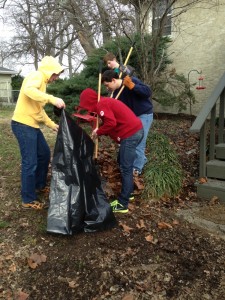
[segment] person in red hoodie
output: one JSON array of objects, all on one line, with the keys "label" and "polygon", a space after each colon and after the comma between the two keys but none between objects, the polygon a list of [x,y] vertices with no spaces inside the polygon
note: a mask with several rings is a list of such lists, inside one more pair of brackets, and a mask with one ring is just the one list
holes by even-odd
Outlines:
[{"label": "person in red hoodie", "polygon": [[102,135],[107,135],[120,144],[118,156],[118,160],[120,168],[122,180],[122,185],[120,195],[118,196],[118,200],[113,201],[111,204],[113,212],[128,213],[128,208],[129,198],[133,191],[133,163],[136,156],[136,147],[141,141],[143,137],[143,127],[139,118],[122,102],[108,97],[100,97],[99,102],[97,92],[87,87],[80,95],[80,102],[79,106],[89,111],[96,112],[102,121],[102,125],[98,128],[94,129],[91,136],[94,139]]}]

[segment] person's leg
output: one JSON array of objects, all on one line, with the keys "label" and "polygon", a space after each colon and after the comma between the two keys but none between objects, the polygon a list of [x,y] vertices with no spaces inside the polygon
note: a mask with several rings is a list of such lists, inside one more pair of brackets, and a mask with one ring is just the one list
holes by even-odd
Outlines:
[{"label": "person's leg", "polygon": [[37,162],[36,177],[36,181],[35,188],[38,190],[45,188],[47,183],[47,176],[50,159],[50,150],[48,145],[41,130],[38,130],[37,139]]},{"label": "person's leg", "polygon": [[118,198],[118,202],[122,205],[127,209],[130,195],[133,191],[133,164],[136,154],[136,147],[140,140],[142,139],[143,135],[143,128],[136,133],[130,137],[121,141],[119,154],[120,156],[120,168],[122,180],[122,185],[121,192]]},{"label": "person's leg", "polygon": [[30,203],[36,200],[35,185],[36,179],[37,157],[37,134],[38,130],[32,127],[13,121],[12,122],[12,130],[17,139],[19,144],[22,161],[21,168],[21,194],[23,203]]},{"label": "person's leg", "polygon": [[139,117],[143,125],[144,133],[143,139],[141,141],[137,146],[136,149],[136,157],[134,162],[133,169],[137,171],[139,173],[141,173],[143,168],[147,161],[147,159],[145,155],[146,144],[148,133],[150,129],[151,125],[153,121],[153,114],[144,114],[140,116]]}]

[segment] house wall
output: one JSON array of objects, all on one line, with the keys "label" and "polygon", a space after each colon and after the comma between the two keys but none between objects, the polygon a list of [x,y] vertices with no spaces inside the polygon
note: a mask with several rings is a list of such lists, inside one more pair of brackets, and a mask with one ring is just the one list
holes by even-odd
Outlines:
[{"label": "house wall", "polygon": [[[178,74],[183,73],[187,79],[189,74],[190,84],[198,82],[199,74],[193,70],[201,71],[204,78],[203,84],[207,88],[203,90],[197,90],[194,86],[190,89],[195,93],[196,101],[192,108],[193,115],[197,115],[203,105],[211,94],[219,80],[225,71],[225,0],[221,0],[219,1],[204,1],[204,4],[196,4],[193,8],[189,9],[178,17],[174,18],[172,22],[172,43],[169,48],[168,53],[173,61],[173,65]],[[161,107],[155,104],[156,111],[162,111]],[[188,1],[178,1],[180,7]],[[169,112],[176,112],[176,109],[168,108]],[[180,9],[175,7],[174,13],[178,13]]]},{"label": "house wall", "polygon": [[3,102],[11,102],[12,98],[12,92],[11,79],[11,75],[4,74],[0,74],[0,103]]}]

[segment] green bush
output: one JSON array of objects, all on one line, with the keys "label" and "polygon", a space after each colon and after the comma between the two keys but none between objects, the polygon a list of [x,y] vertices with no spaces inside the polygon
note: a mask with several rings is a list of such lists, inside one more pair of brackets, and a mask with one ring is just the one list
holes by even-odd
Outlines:
[{"label": "green bush", "polygon": [[176,196],[179,192],[182,187],[183,174],[181,166],[179,163],[177,154],[173,148],[170,144],[169,139],[164,135],[156,132],[152,132],[149,136],[147,142],[147,148],[149,149],[149,153],[147,155],[148,161],[145,167],[144,178],[145,184],[145,188],[144,193],[149,197],[154,197],[158,198],[163,197],[169,197]]},{"label": "green bush", "polygon": [[16,75],[12,77],[12,89],[15,90],[20,90],[24,77],[20,75]]}]

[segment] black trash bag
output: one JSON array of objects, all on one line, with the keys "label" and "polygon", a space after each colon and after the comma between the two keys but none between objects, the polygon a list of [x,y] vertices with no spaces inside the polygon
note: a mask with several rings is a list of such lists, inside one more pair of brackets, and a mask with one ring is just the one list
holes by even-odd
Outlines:
[{"label": "black trash bag", "polygon": [[116,220],[102,187],[100,177],[93,161],[94,143],[81,127],[78,126],[74,120],[70,117],[68,113],[63,110],[61,116],[53,157],[52,166],[52,177],[50,187],[50,206],[48,210],[47,227],[47,232],[69,235],[83,231],[88,232],[98,231],[113,228],[116,224]]}]

